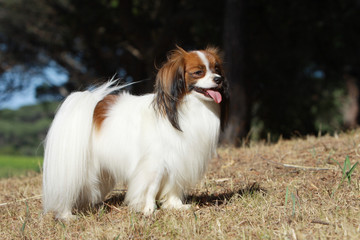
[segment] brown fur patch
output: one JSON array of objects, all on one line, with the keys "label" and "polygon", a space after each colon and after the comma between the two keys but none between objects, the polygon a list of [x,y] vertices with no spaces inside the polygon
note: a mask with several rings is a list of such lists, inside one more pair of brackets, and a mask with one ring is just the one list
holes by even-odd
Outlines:
[{"label": "brown fur patch", "polygon": [[[197,53],[193,52],[191,52],[184,56],[186,65],[185,66],[185,77],[187,85],[188,86],[195,84],[198,79],[204,77],[206,73],[206,67],[203,62],[200,58]],[[198,75],[197,74],[193,74],[198,71],[200,71],[203,73]]]},{"label": "brown fur patch", "polygon": [[221,75],[223,76],[224,74],[222,67],[222,59],[219,55],[219,52],[217,48],[209,47],[205,50],[201,51],[207,58],[209,62],[209,67],[211,71]]},{"label": "brown fur patch", "polygon": [[196,52],[191,52],[184,56],[186,67],[185,71],[190,71],[192,69],[204,69],[205,71],[205,66],[203,62],[200,58]]},{"label": "brown fur patch", "polygon": [[179,103],[182,99],[186,92],[186,85],[184,75],[184,56],[188,53],[180,48],[173,50],[168,57],[168,60],[162,67],[159,71],[156,78],[155,91],[156,96],[155,101],[156,110],[162,115],[166,115],[171,123],[176,129],[180,130],[180,126],[178,124],[177,108]]},{"label": "brown fur patch", "polygon": [[118,95],[109,95],[104,98],[104,99],[97,103],[97,104],[94,110],[93,119],[94,125],[97,130],[99,130],[100,129],[103,122],[106,119],[107,115],[108,112],[111,106],[114,105],[114,104],[118,98]]}]

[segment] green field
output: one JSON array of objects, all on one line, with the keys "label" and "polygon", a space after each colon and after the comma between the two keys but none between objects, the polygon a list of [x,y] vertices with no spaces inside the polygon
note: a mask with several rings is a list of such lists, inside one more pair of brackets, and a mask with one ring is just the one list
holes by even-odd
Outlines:
[{"label": "green field", "polygon": [[42,157],[17,156],[4,155],[0,155],[0,178],[6,178],[8,177],[24,175],[31,171],[40,172],[40,171],[42,164]]}]

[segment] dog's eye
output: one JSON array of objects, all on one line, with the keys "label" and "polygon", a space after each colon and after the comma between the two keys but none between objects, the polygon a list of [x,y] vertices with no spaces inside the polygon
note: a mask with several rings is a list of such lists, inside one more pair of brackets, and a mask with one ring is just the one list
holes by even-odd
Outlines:
[{"label": "dog's eye", "polygon": [[194,74],[192,75],[195,75],[200,76],[204,74],[204,71],[200,70],[192,73]]}]

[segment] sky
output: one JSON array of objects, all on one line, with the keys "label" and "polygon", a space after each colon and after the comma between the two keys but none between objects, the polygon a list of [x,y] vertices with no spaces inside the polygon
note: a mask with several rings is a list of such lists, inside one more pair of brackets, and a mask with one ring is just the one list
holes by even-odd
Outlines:
[{"label": "sky", "polygon": [[23,106],[28,105],[33,105],[38,103],[36,96],[36,87],[41,85],[45,83],[49,84],[59,85],[63,84],[68,80],[68,76],[66,72],[61,70],[56,63],[51,63],[43,69],[43,74],[40,76],[33,76],[29,81],[29,85],[22,90],[14,92],[11,97],[7,101],[0,104],[0,109],[17,109]]}]

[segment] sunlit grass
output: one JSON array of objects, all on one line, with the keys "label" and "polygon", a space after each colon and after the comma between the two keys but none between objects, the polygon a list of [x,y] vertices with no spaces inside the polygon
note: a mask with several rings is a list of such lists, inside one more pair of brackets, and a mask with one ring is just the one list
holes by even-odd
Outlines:
[{"label": "sunlit grass", "polygon": [[31,171],[40,172],[41,167],[42,163],[42,157],[17,156],[4,155],[0,155],[0,178],[4,178],[8,177],[25,175],[26,173]]}]

